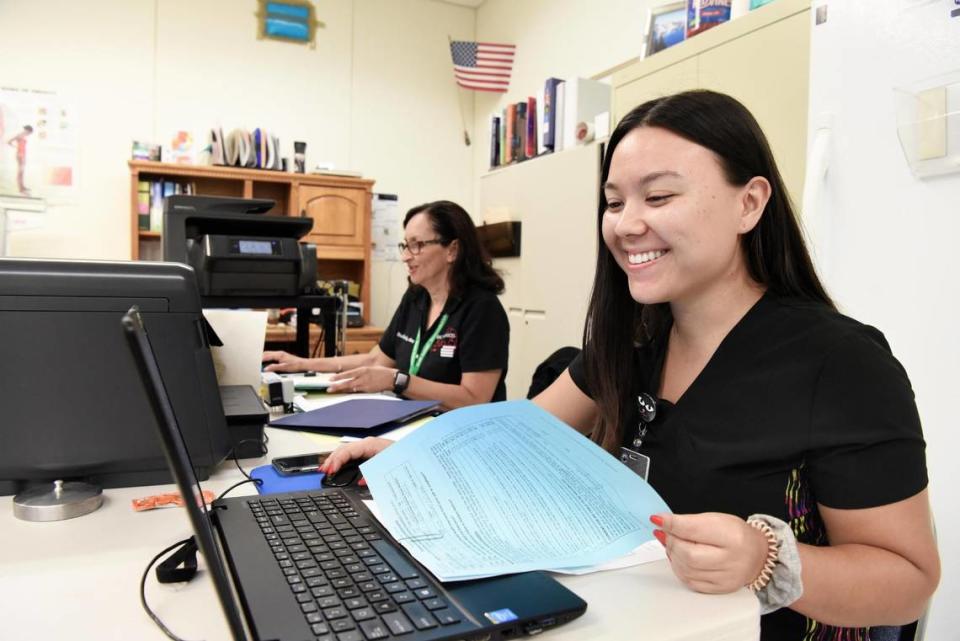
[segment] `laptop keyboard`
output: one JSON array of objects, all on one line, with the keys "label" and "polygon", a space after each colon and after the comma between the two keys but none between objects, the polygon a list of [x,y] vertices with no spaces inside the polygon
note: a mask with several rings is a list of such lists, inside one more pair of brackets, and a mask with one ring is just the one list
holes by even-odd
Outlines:
[{"label": "laptop keyboard", "polygon": [[382,537],[367,515],[360,515],[341,491],[327,490],[293,498],[248,500],[247,504],[260,527],[317,641],[363,641],[405,637],[416,630],[429,630],[461,622],[461,615],[444,597],[434,581],[415,568],[393,544]]}]

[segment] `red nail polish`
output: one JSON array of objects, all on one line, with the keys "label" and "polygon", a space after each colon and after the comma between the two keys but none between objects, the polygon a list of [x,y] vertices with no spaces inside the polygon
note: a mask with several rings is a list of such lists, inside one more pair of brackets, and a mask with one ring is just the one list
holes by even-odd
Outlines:
[{"label": "red nail polish", "polygon": [[666,533],[661,530],[654,530],[653,534],[662,545],[666,546]]},{"label": "red nail polish", "polygon": [[655,525],[659,527],[662,527],[664,523],[663,517],[658,515],[653,515],[650,517],[650,521]]}]

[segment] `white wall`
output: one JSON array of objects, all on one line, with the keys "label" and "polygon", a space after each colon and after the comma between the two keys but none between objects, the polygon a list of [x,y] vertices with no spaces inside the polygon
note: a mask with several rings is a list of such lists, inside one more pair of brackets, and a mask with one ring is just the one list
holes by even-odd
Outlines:
[{"label": "white wall", "polygon": [[[55,91],[76,104],[80,133],[79,188],[75,202],[53,208],[45,229],[17,234],[11,245],[11,255],[28,256],[127,259],[129,255],[129,177],[126,164],[132,139],[164,141],[183,128],[202,138],[209,127],[266,127],[280,136],[286,156],[292,156],[292,140],[306,140],[308,166],[328,160],[343,168],[357,169],[376,181],[374,190],[399,194],[401,209],[438,197],[472,203],[472,155],[462,142],[460,117],[446,38],[473,38],[475,11],[428,0],[317,0],[317,15],[327,26],[317,32],[317,48],[256,38],[255,0],[91,0],[82,6],[63,0],[6,0],[0,3],[0,85]],[[374,265],[372,323],[384,325],[403,290],[403,270]],[[381,296],[376,285],[387,284]]]},{"label": "white wall", "polygon": [[828,289],[847,314],[881,329],[911,378],[926,437],[930,492],[939,538],[943,577],[932,606],[926,639],[960,639],[960,513],[957,509],[960,484],[957,384],[960,380],[960,334],[956,328],[960,312],[960,216],[960,173],[932,179],[914,178],[898,143],[895,89],[947,72],[960,72],[960,18],[948,18],[953,1],[937,0],[906,10],[907,3],[849,0],[829,3],[828,21],[812,30],[810,132],[826,120],[821,114],[831,113],[834,133],[824,199],[815,213],[817,254]]}]

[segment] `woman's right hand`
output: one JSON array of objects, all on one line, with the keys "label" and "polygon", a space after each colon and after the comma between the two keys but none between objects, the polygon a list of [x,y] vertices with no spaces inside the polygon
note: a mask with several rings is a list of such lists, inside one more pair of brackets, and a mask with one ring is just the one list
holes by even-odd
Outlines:
[{"label": "woman's right hand", "polygon": [[376,437],[366,437],[361,440],[348,443],[340,446],[331,453],[319,470],[329,475],[333,475],[345,464],[354,459],[369,459],[393,444],[392,440]]},{"label": "woman's right hand", "polygon": [[266,366],[265,371],[278,372],[293,372],[306,371],[308,367],[304,358],[290,354],[284,351],[264,351],[262,357],[262,361],[275,361],[277,362]]}]

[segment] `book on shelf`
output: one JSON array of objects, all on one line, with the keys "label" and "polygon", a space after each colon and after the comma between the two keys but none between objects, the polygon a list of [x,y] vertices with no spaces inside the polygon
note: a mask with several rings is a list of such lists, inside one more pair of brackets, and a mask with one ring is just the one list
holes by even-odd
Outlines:
[{"label": "book on shelf", "polygon": [[512,103],[507,105],[505,120],[506,124],[505,131],[505,145],[506,151],[504,164],[509,164],[515,161],[514,149],[515,149],[514,143],[516,124],[516,104]]},{"label": "book on shelf", "polygon": [[150,205],[151,203],[150,182],[145,180],[138,181],[137,195],[138,229],[146,231],[150,229],[151,217]]},{"label": "book on shelf", "polygon": [[514,127],[514,136],[513,140],[515,161],[522,161],[526,159],[526,112],[527,104],[519,101],[516,105],[516,121]]},{"label": "book on shelf", "polygon": [[494,116],[491,120],[490,149],[490,166],[491,168],[499,166],[500,156],[499,146],[500,136],[500,117]]}]

